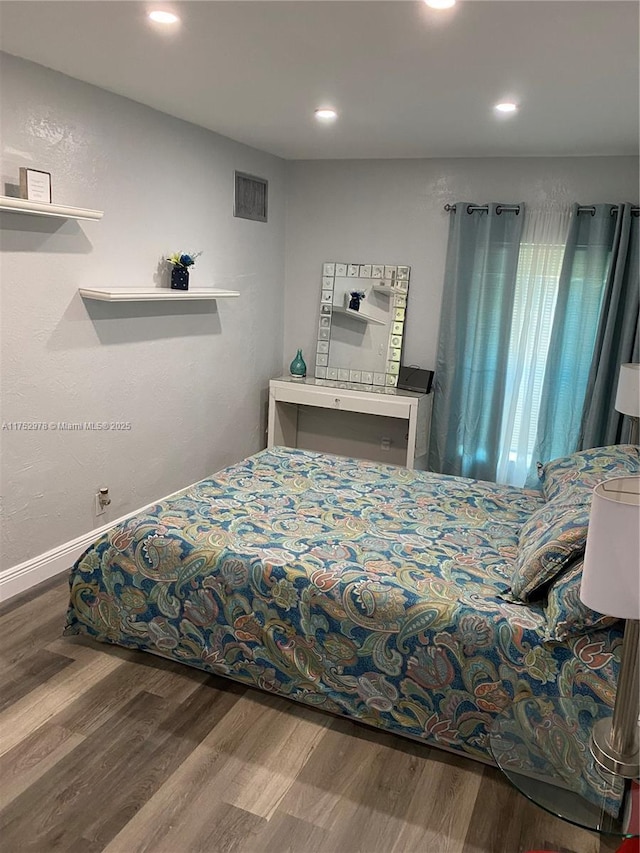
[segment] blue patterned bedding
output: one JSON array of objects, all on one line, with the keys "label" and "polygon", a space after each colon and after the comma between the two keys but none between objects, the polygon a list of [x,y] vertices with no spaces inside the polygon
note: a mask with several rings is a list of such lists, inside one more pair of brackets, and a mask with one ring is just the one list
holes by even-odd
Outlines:
[{"label": "blue patterned bedding", "polygon": [[87,634],[99,640],[147,651],[388,730],[484,759],[489,757],[487,731],[495,715],[517,695],[582,695],[585,701],[612,704],[621,633],[614,627],[558,642],[544,641],[546,618],[542,604],[516,604],[500,597],[508,589],[522,525],[545,501],[537,492],[291,449],[277,448],[256,454],[112,529],[87,550],[73,568],[66,634]]}]

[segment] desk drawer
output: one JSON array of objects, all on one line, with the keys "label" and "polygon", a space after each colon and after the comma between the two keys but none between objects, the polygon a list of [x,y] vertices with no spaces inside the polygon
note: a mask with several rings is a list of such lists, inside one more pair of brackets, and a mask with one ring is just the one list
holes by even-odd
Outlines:
[{"label": "desk drawer", "polygon": [[332,409],[405,419],[409,419],[413,399],[395,397],[390,395],[362,392],[356,392],[335,388],[312,387],[303,385],[296,386],[291,383],[287,383],[283,386],[270,385],[270,395],[277,401],[293,403],[307,406]]}]

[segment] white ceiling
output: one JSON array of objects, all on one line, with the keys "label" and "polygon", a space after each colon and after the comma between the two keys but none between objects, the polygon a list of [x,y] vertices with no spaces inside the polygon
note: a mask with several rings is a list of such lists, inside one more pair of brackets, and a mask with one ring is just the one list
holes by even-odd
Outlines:
[{"label": "white ceiling", "polygon": [[[290,159],[461,156],[625,155],[638,153],[639,99],[639,3],[634,0],[461,0],[450,12],[435,12],[419,0],[393,0],[318,2],[314,0],[151,3],[98,1],[73,2],[12,0],[0,3],[1,45],[3,49],[277,155]],[[163,29],[146,20],[148,8],[175,8],[182,22],[176,30]],[[507,97],[518,99],[522,108],[515,117],[496,119],[491,105]],[[320,125],[313,117],[314,108],[328,104],[336,108],[341,116],[332,125]]]}]

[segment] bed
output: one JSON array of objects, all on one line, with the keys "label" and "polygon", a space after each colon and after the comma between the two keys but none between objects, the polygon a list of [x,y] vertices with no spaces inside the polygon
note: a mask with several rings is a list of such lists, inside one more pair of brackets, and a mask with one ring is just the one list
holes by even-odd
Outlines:
[{"label": "bed", "polygon": [[84,553],[71,570],[67,632],[156,654],[331,712],[482,760],[490,759],[486,733],[493,719],[514,697],[541,694],[581,697],[586,709],[597,701],[612,705],[621,641],[620,625],[582,606],[577,596],[591,489],[601,479],[640,471],[638,448],[629,445],[573,455],[545,466],[540,492],[286,448],[264,450],[111,529]]}]

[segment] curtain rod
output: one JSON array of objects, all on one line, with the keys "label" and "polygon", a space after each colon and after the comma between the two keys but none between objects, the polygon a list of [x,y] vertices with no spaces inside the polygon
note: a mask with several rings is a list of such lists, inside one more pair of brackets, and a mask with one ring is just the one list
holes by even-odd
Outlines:
[{"label": "curtain rod", "polygon": [[[584,213],[588,212],[594,217],[596,210],[595,206],[579,206],[577,212],[580,213]],[[636,216],[640,215],[640,207],[636,206],[631,208],[632,215]],[[618,212],[619,208],[617,205],[611,206],[610,215],[613,216]]]},{"label": "curtain rod", "polygon": [[[496,205],[496,212],[499,216],[503,212],[515,212],[517,216],[520,211],[520,205]],[[478,211],[488,212],[488,205],[467,205],[467,213]],[[579,206],[577,210],[578,214],[588,212],[594,217],[596,210],[595,206]],[[447,204],[443,205],[446,212],[456,212],[456,205]],[[632,207],[631,210],[632,215],[636,216],[640,215],[640,207]],[[611,207],[610,216],[618,212],[619,207],[615,205]]]},{"label": "curtain rod", "polygon": [[[515,212],[517,216],[520,211],[520,205],[496,205],[496,212],[500,215],[503,211],[510,212]],[[474,211],[481,211],[488,212],[488,205],[467,205],[467,212],[470,213]],[[447,204],[444,205],[444,210],[448,212],[456,212],[456,205]]]}]

